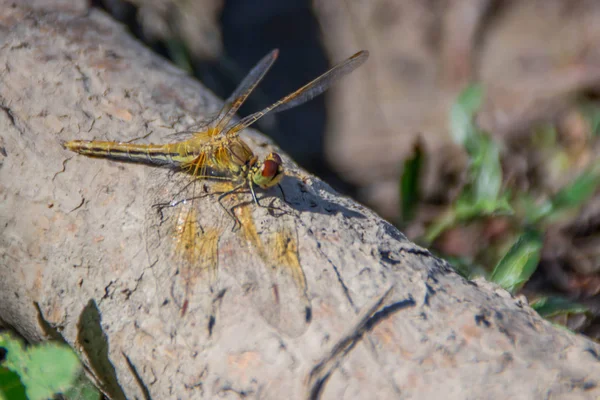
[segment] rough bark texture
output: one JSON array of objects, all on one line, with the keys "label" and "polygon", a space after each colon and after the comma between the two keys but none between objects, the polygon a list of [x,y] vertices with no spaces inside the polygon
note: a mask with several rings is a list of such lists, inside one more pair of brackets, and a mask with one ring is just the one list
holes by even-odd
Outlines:
[{"label": "rough bark texture", "polygon": [[[447,264],[406,240],[402,234],[365,208],[332,192],[326,185],[285,161],[291,175],[282,184],[288,203],[281,203],[277,190],[263,194],[288,213],[279,219],[262,210],[252,210],[259,236],[284,223],[295,230],[299,259],[305,275],[310,312],[300,313],[290,288],[279,287],[280,309],[270,308],[251,288],[263,278],[259,257],[230,229],[223,229],[218,245],[218,277],[212,292],[203,281],[190,288],[190,309],[181,317],[179,260],[173,260],[163,226],[153,223],[151,207],[157,180],[170,175],[142,166],[76,157],[62,149],[61,141],[75,138],[125,140],[148,135],[147,140],[157,142],[176,129],[219,109],[220,103],[199,84],[145,49],[103,13],[69,4],[59,12],[3,2],[1,13],[0,90],[1,159],[0,176],[0,320],[31,340],[62,337],[77,350],[105,393],[112,398],[183,398],[246,397],[271,399],[316,397],[329,398],[597,398],[600,394],[600,348],[594,343],[555,327],[538,317],[524,302],[485,282],[468,282],[457,275]],[[195,202],[206,223],[224,227],[230,222],[209,197]],[[260,135],[249,133],[243,137],[262,155],[268,146]]]}]

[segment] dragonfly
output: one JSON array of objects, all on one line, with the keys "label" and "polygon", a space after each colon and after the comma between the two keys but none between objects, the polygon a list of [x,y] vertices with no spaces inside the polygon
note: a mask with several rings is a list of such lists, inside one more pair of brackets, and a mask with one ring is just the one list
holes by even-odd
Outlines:
[{"label": "dragonfly", "polygon": [[[240,137],[240,133],[267,114],[281,112],[302,104],[323,93],[334,83],[363,64],[369,56],[368,51],[360,51],[336,65],[318,77],[267,107],[240,119],[235,118],[237,112],[264,77],[278,57],[279,51],[275,49],[262,58],[252,69],[226,101],[216,116],[188,138],[173,143],[155,144],[90,140],[73,140],[62,143],[65,149],[86,156],[165,167],[177,172],[167,177],[153,173],[147,192],[151,208],[159,208],[160,218],[152,217],[147,236],[152,238],[150,248],[161,248],[164,236],[171,236],[171,243],[165,250],[167,254],[157,254],[157,257],[172,257],[179,266],[172,278],[178,285],[171,287],[171,294],[181,308],[181,316],[185,315],[190,305],[189,296],[195,292],[198,281],[206,281],[212,289],[217,279],[219,242],[224,233],[223,224],[217,227],[203,220],[204,215],[218,212],[210,203],[204,203],[201,211],[194,201],[206,195],[218,194],[217,202],[241,229],[241,237],[255,249],[257,263],[266,265],[270,275],[268,284],[261,284],[260,279],[254,279],[256,284],[251,286],[268,288],[258,292],[257,297],[268,300],[275,305],[263,307],[272,324],[291,332],[302,331],[301,324],[291,322],[282,305],[294,303],[300,304],[297,314],[303,314],[305,322],[310,320],[310,305],[306,293],[306,280],[299,261],[296,237],[288,227],[282,226],[269,234],[258,233],[247,204],[240,208],[240,194],[250,192],[254,204],[262,208],[272,208],[261,204],[255,187],[266,190],[280,183],[285,174],[282,158],[275,152],[270,152],[260,161],[248,144]],[[201,193],[201,182],[216,181],[218,187],[207,193]],[[178,211],[165,216],[166,208],[178,206]],[[281,299],[292,292],[297,294],[291,299]],[[294,285],[296,290],[288,291],[288,285]],[[209,309],[211,305],[205,304],[202,308]],[[264,241],[260,235],[270,236]],[[239,210],[238,215],[233,211],[237,206]]]},{"label": "dragonfly", "polygon": [[279,53],[276,48],[259,61],[230,96],[214,121],[208,123],[207,129],[195,133],[190,139],[174,143],[158,144],[141,144],[104,141],[95,141],[73,140],[62,144],[66,149],[86,156],[107,158],[117,160],[177,168],[190,174],[197,179],[216,179],[232,181],[235,185],[230,191],[221,195],[219,202],[228,195],[244,187],[249,189],[256,204],[260,205],[253,186],[266,189],[279,183],[285,174],[280,155],[274,152],[269,153],[261,162],[238,134],[270,112],[280,112],[300,105],[323,93],[337,80],[353,71],[365,62],[369,55],[368,51],[360,51],[302,87],[284,97],[262,110],[247,116],[238,121],[232,121],[236,113],[264,77],[277,58]]}]

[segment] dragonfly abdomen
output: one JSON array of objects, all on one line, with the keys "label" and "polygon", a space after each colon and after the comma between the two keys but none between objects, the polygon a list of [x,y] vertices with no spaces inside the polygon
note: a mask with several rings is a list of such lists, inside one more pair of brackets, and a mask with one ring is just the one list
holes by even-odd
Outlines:
[{"label": "dragonfly abdomen", "polygon": [[91,157],[105,158],[114,160],[155,165],[169,165],[178,166],[193,159],[193,155],[186,152],[185,149],[181,149],[176,145],[137,144],[105,141],[87,141],[76,140],[63,143],[63,147],[74,152]]}]

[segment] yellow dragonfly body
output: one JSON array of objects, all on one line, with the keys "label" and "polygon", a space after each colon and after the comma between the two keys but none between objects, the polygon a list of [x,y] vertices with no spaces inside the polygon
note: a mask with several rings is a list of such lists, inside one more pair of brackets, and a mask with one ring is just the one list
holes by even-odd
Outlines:
[{"label": "yellow dragonfly body", "polygon": [[238,110],[272,66],[278,55],[278,50],[273,50],[254,67],[230,97],[217,117],[209,124],[207,129],[196,133],[188,140],[160,145],[152,144],[138,144],[102,141],[87,141],[75,140],[64,143],[64,148],[88,156],[174,167],[188,172],[197,178],[215,178],[214,173],[222,174],[237,185],[248,185],[256,202],[253,184],[265,189],[272,186],[280,181],[284,173],[280,156],[272,152],[260,163],[249,147],[239,136],[240,131],[249,126],[268,113],[286,110],[308,101],[328,89],[335,81],[351,72],[367,60],[368,52],[362,50],[307,84],[264,109],[233,123],[232,119]]},{"label": "yellow dragonfly body", "polygon": [[[220,202],[230,194],[230,201],[239,203],[239,190],[245,188],[251,192],[255,203],[260,206],[253,186],[265,189],[278,184],[284,175],[282,161],[278,153],[269,153],[261,162],[238,134],[269,112],[279,112],[301,104],[324,92],[331,84],[360,66],[368,58],[368,52],[361,51],[335,66],[317,78],[266,108],[237,121],[232,120],[238,110],[265,75],[279,55],[275,49],[258,62],[229,98],[217,116],[202,130],[194,133],[189,139],[167,144],[141,144],[101,141],[72,140],[63,144],[66,149],[88,156],[167,167],[183,172],[166,176],[160,174],[160,169],[151,172],[147,190],[150,209],[155,212],[147,218],[146,240],[151,264],[160,259],[174,260],[177,268],[173,271],[162,271],[157,279],[161,286],[170,281],[171,296],[184,315],[189,308],[208,310],[214,307],[215,301],[209,301],[203,288],[209,287],[213,296],[221,292],[213,287],[216,281],[220,251],[236,258],[235,252],[244,242],[254,249],[254,255],[237,251],[237,257],[248,257],[241,262],[232,262],[230,267],[243,264],[247,270],[263,266],[261,281],[249,286],[260,304],[261,313],[270,324],[292,336],[301,334],[310,320],[311,311],[305,276],[299,260],[297,239],[288,217],[277,217],[272,229],[262,227],[259,231],[253,222],[250,204],[242,204],[238,209],[239,218]],[[200,197],[195,184],[202,179],[218,180],[219,203],[241,226],[240,235],[226,235],[222,224],[212,224],[209,217],[219,210],[211,201],[198,208],[194,201]],[[214,325],[215,316],[209,311],[208,326]],[[178,201],[164,201],[167,196],[181,197]],[[194,298],[197,307],[190,307],[190,298]],[[164,244],[167,237],[171,238],[170,243]],[[254,270],[253,276],[261,274]]]}]

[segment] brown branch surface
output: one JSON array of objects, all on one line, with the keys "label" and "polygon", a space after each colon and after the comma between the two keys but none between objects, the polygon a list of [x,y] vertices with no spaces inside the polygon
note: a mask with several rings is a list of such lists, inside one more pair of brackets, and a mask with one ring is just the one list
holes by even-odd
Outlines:
[{"label": "brown branch surface", "polygon": [[[190,203],[165,208],[162,215],[152,205],[183,177],[144,166],[74,156],[61,148],[61,141],[72,139],[130,140],[148,135],[147,141],[173,140],[167,135],[217,110],[221,103],[198,83],[130,38],[123,28],[97,10],[64,6],[60,12],[8,2],[2,4],[0,67],[0,158],[0,320],[31,340],[62,338],[76,349],[105,393],[112,398],[214,398],[219,397],[282,398],[557,398],[565,396],[596,398],[600,395],[600,348],[594,343],[553,326],[536,315],[524,302],[485,282],[469,282],[456,275],[448,265],[412,243],[369,210],[335,193],[325,184],[284,160],[290,173],[282,184],[287,203],[277,190],[261,193],[264,202],[285,209],[283,216],[246,204],[238,214],[247,222],[243,229],[231,232],[231,221],[210,195],[193,201],[194,223],[187,228],[190,239],[175,236],[172,223]],[[262,136],[248,131],[244,137],[261,156],[271,147]],[[181,242],[194,245],[197,262],[174,251]],[[183,299],[188,301],[187,312],[182,316]]]}]

